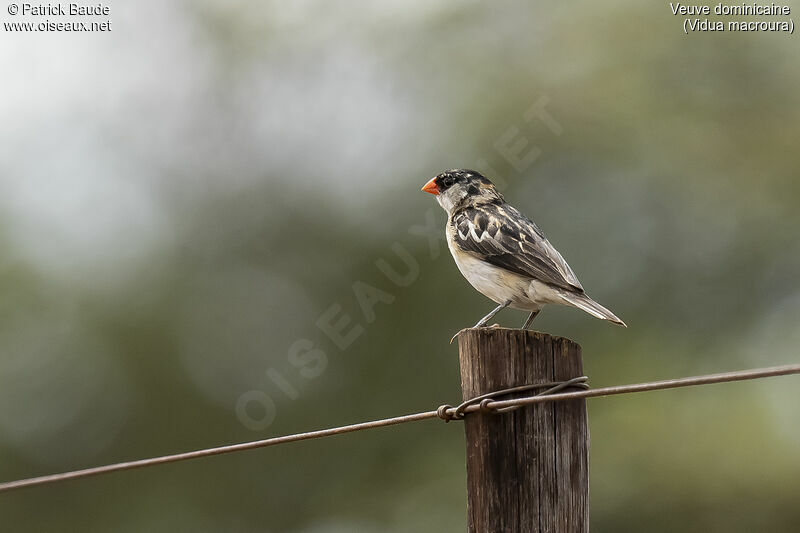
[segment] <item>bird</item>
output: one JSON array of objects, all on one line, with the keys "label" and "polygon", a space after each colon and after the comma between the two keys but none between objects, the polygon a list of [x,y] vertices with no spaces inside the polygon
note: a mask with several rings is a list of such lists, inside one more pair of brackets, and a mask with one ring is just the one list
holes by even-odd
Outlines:
[{"label": "bird", "polygon": [[545,304],[557,304],[575,307],[595,317],[627,328],[625,323],[613,313],[587,295],[575,273],[534,222],[508,203],[492,182],[477,171],[466,169],[451,169],[436,175],[422,187],[422,191],[435,195],[437,202],[447,213],[446,236],[449,250],[460,272],[473,287],[498,305],[477,323],[474,328],[484,327],[503,308],[507,307],[530,312],[521,329],[528,329]]}]

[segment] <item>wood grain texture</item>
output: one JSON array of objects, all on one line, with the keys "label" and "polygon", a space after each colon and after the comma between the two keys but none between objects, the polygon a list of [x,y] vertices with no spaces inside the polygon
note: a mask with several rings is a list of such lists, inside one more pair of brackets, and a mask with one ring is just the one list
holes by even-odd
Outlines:
[{"label": "wood grain texture", "polygon": [[[589,438],[585,400],[570,400],[528,406],[506,414],[471,413],[465,419],[468,501],[468,531],[472,533],[517,533],[540,532],[560,533],[589,532],[588,465]],[[464,400],[493,391],[531,383],[562,381],[582,375],[581,347],[571,340],[536,332],[502,328],[481,328],[464,330],[459,337],[462,392]]]}]

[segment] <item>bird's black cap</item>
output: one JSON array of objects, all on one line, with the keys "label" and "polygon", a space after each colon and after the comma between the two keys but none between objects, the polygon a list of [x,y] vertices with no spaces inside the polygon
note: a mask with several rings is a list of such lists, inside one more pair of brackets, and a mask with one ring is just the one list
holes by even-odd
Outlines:
[{"label": "bird's black cap", "polygon": [[[441,173],[434,178],[434,180],[440,192],[443,192],[458,183],[463,184],[468,184],[477,187],[488,187],[493,186],[492,182],[475,170],[465,169],[452,169]],[[469,191],[476,195],[478,191],[476,187],[475,191]]]}]

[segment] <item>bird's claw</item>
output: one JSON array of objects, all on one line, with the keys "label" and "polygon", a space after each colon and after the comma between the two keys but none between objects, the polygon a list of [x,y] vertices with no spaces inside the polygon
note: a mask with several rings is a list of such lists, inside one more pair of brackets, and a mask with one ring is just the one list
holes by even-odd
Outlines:
[{"label": "bird's claw", "polygon": [[454,334],[449,343],[452,344],[455,339],[467,328],[464,328],[460,330],[455,334]]},{"label": "bird's claw", "polygon": [[450,344],[452,344],[455,339],[464,331],[468,329],[474,329],[481,328],[494,329],[503,327],[498,323],[496,323],[489,326],[486,325],[482,326],[478,326],[471,328],[464,328],[458,331],[450,340]]}]

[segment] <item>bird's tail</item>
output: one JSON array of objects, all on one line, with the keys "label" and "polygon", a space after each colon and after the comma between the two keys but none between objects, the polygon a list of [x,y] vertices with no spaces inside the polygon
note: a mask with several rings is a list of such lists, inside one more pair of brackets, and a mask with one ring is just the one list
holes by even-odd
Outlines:
[{"label": "bird's tail", "polygon": [[571,305],[583,310],[591,315],[601,319],[607,320],[620,326],[627,327],[625,323],[609,310],[590,298],[589,295],[563,291],[561,296],[569,306]]}]

